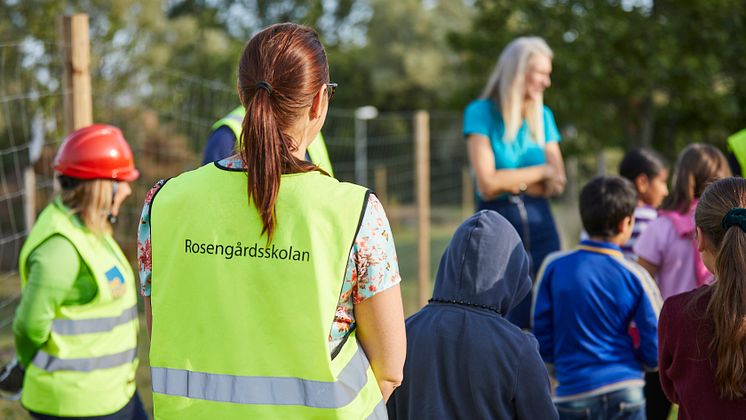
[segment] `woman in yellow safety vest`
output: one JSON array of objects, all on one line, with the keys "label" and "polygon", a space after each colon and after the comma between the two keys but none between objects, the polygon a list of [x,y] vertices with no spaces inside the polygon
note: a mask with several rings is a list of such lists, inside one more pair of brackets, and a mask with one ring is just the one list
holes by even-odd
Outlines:
[{"label": "woman in yellow safety vest", "polygon": [[19,365],[25,370],[21,403],[36,419],[80,418],[103,419],[147,419],[135,387],[138,322],[137,315],[137,298],[134,274],[126,258],[111,235],[112,225],[123,201],[132,192],[128,184],[140,175],[135,168],[132,153],[120,130],[110,125],[92,125],[75,131],[66,138],[55,157],[54,166],[61,188],[61,194],[43,210],[22,247],[19,258],[19,273],[22,284],[22,296],[13,325]]},{"label": "woman in yellow safety vest", "polygon": [[157,183],[146,197],[138,239],[141,282],[151,334],[150,356],[155,417],[160,419],[327,418],[386,418],[385,401],[401,380],[406,347],[397,260],[389,224],[378,199],[363,187],[338,181],[314,164],[305,161],[306,150],[323,125],[336,84],[330,82],[326,54],[314,30],[297,24],[277,24],[262,30],[247,43],[238,67],[238,94],[247,114],[243,119],[239,154]]}]

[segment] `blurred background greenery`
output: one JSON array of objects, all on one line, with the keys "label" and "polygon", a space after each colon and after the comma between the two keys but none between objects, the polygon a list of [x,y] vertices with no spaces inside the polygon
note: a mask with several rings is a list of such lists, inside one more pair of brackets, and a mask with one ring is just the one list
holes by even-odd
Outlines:
[{"label": "blurred background greenery", "polygon": [[[67,47],[59,38],[58,17],[69,13],[89,14],[94,120],[120,125],[135,151],[137,163],[143,174],[117,228],[117,239],[135,262],[135,230],[144,193],[156,180],[196,167],[211,124],[237,104],[235,85],[237,61],[245,41],[255,32],[272,23],[286,21],[308,24],[319,31],[328,52],[332,81],[340,83],[324,131],[338,178],[354,180],[354,109],[368,104],[379,108],[379,117],[367,123],[369,179],[384,173],[383,182],[369,183],[382,194],[396,236],[407,314],[417,310],[415,279],[417,275],[413,181],[413,110],[424,109],[430,112],[431,148],[431,272],[434,277],[439,257],[455,227],[470,210],[470,197],[462,176],[467,165],[461,134],[461,113],[465,105],[479,94],[503,47],[517,35],[541,35],[555,51],[552,86],[545,94],[545,103],[553,109],[563,137],[562,147],[573,182],[563,198],[553,204],[565,248],[576,241],[579,225],[575,202],[579,184],[597,172],[613,171],[623,151],[635,145],[649,145],[671,158],[687,143],[704,140],[724,148],[726,136],[742,128],[746,119],[746,2],[739,0],[174,0],[154,1],[118,0],[0,0],[0,362],[13,354],[9,325],[19,293],[15,259],[29,227],[23,224],[23,169],[32,165],[36,174],[36,211],[40,210],[53,194],[50,159],[63,136],[62,122],[61,50]],[[17,403],[1,403],[0,416],[25,418]],[[148,401],[148,373],[144,366],[138,380]]]}]

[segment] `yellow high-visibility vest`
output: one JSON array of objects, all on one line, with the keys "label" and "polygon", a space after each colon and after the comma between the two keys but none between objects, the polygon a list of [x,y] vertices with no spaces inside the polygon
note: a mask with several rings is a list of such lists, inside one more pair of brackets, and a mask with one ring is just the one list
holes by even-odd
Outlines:
[{"label": "yellow high-visibility vest", "polygon": [[742,175],[746,176],[746,128],[732,135],[727,138],[727,142],[729,150],[734,154],[740,166]]},{"label": "yellow high-visibility vest", "polygon": [[23,246],[19,258],[19,271],[23,288],[27,281],[27,260],[32,251],[52,235],[61,235],[71,242],[92,274],[98,288],[95,298],[84,305],[62,306],[56,311],[49,339],[37,353],[26,370],[21,403],[24,407],[34,412],[56,416],[71,417],[98,416],[111,414],[123,408],[135,393],[135,373],[138,363],[136,355],[138,330],[137,303],[134,274],[124,254],[110,235],[96,236],[86,228],[75,223],[72,216],[59,200],[54,200],[40,215]]},{"label": "yellow high-visibility vest", "polygon": [[335,419],[387,418],[381,393],[366,357],[352,331],[337,354],[330,354],[328,336],[336,311],[348,259],[367,201],[368,190],[360,186],[340,182],[317,171],[282,176],[276,206],[277,223],[272,242],[268,243],[258,211],[246,201],[246,174],[209,164],[169,180],[156,195],[151,206],[152,286],[151,302],[153,318],[150,358],[156,419],[236,419],[259,418],[304,419],[314,418]]}]

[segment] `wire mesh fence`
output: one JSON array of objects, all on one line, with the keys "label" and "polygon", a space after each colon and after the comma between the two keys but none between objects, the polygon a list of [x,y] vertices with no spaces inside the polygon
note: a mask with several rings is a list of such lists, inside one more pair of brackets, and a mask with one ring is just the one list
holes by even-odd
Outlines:
[{"label": "wire mesh fence", "polygon": [[[0,43],[0,361],[13,350],[10,326],[20,294],[17,266],[18,254],[35,217],[51,200],[55,193],[52,159],[65,134],[63,109],[68,92],[62,79],[64,43],[22,40],[14,43]],[[114,235],[134,266],[136,253],[136,235],[142,203],[149,188],[157,181],[200,166],[204,147],[213,123],[239,104],[236,91],[229,81],[207,80],[172,68],[143,67],[118,75],[110,71],[125,54],[114,47],[97,46],[96,52],[103,57],[91,61],[93,120],[120,127],[131,145],[141,177],[132,184],[133,194],[124,204]],[[417,267],[415,171],[415,112],[383,112],[370,119],[356,118],[356,110],[335,108],[332,102],[323,131],[336,177],[341,180],[362,183],[376,192],[386,208],[397,244],[406,311],[410,313],[417,309],[415,286]],[[455,228],[474,209],[474,186],[467,169],[466,148],[463,141],[460,110],[429,111],[430,266],[434,276],[440,256]],[[570,205],[554,206],[565,244],[573,242],[577,228],[577,213],[572,203],[578,188],[578,159],[569,159],[568,168]],[[590,166],[595,165],[596,157],[590,157]]]},{"label": "wire mesh fence", "polygon": [[30,229],[31,221],[28,216],[38,211],[37,204],[48,201],[53,192],[51,157],[60,136],[60,110],[64,93],[59,78],[61,64],[51,57],[58,56],[60,44],[25,40],[0,44],[0,359],[7,360],[5,353],[12,352],[12,339],[9,333],[15,310],[20,297],[20,285],[17,274],[17,258],[22,244]]},{"label": "wire mesh fence", "polygon": [[[18,253],[35,217],[55,194],[52,160],[57,147],[64,137],[62,109],[66,93],[61,78],[61,49],[68,47],[58,42],[28,44],[24,42],[0,44],[0,332],[8,332],[20,291],[17,269]],[[215,121],[235,107],[238,101],[235,89],[227,82],[207,80],[172,69],[152,67],[140,69],[130,76],[132,85],[123,89],[121,83],[102,76],[94,80],[92,94],[94,121],[112,124],[121,128],[132,147],[141,177],[133,183],[133,196],[124,203],[114,236],[134,263],[136,254],[136,230],[145,193],[157,181],[200,166],[206,140]],[[414,112],[382,113],[370,120],[355,119],[355,110],[335,109],[332,104],[323,131],[337,179],[362,182],[376,192],[384,203],[396,236],[405,288],[416,278],[415,207],[415,183]],[[465,150],[460,137],[460,112],[441,111],[430,114],[430,178],[434,244],[431,248],[435,264],[451,233],[464,214],[472,211],[473,197],[464,197]],[[365,141],[365,159],[361,161],[359,143]],[[93,76],[106,73],[100,68],[92,68]],[[407,304],[410,312],[417,306],[413,301]],[[111,65],[99,59],[98,67]]]},{"label": "wire mesh fence", "polygon": [[[13,339],[10,328],[20,296],[20,283],[17,270],[19,252],[36,216],[52,199],[56,192],[52,162],[56,150],[65,135],[63,110],[66,95],[71,95],[62,80],[62,52],[71,46],[58,42],[24,41],[0,44],[0,362],[8,360],[13,352]],[[208,80],[170,68],[145,67],[114,78],[108,69],[122,52],[98,47],[98,53],[111,59],[93,60],[93,121],[120,126],[132,148],[141,177],[132,184],[133,195],[123,205],[115,231],[115,237],[134,266],[137,252],[136,236],[143,200],[150,187],[158,181],[201,166],[204,147],[213,123],[239,104],[235,88],[227,81]],[[386,209],[396,241],[406,313],[412,313],[418,308],[416,288],[417,274],[415,112],[383,112],[370,119],[356,118],[356,110],[335,108],[333,102],[322,130],[336,176],[341,180],[364,184],[376,192]],[[460,110],[429,111],[430,273],[434,276],[440,256],[457,225],[474,210],[474,185],[467,169],[466,148],[463,141]],[[566,244],[576,235],[577,215],[573,205],[561,204],[554,209]],[[568,162],[571,195],[577,192],[578,161],[571,158]],[[0,414],[12,419],[17,409],[0,404]],[[147,372],[137,377],[147,389]]]}]

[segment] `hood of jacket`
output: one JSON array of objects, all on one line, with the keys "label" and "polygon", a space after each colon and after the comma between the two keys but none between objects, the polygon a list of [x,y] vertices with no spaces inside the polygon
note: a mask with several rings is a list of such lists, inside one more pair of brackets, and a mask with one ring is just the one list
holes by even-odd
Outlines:
[{"label": "hood of jacket", "polygon": [[495,211],[484,210],[475,214],[462,223],[453,236],[441,259],[434,288],[433,301],[480,307],[492,310],[504,316],[530,292],[532,285],[529,272],[529,259],[518,234],[509,222]]}]

